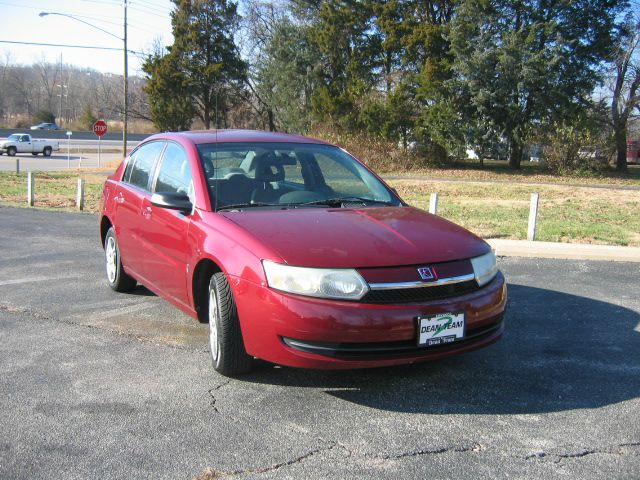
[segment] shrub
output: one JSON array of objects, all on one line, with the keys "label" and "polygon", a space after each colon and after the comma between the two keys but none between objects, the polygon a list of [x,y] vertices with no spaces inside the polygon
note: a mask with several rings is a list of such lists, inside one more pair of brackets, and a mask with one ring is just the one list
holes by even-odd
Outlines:
[{"label": "shrub", "polygon": [[55,123],[56,119],[55,114],[50,111],[45,110],[41,110],[34,114],[33,120],[36,124],[41,123]]},{"label": "shrub", "polygon": [[405,150],[395,141],[384,139],[379,136],[371,135],[361,132],[356,133],[341,131],[338,127],[325,125],[316,125],[310,130],[309,135],[337,145],[343,148],[377,172],[404,171],[420,168],[440,161],[441,152],[425,147],[418,146]]},{"label": "shrub", "polygon": [[559,174],[601,172],[607,169],[615,151],[615,147],[606,131],[595,131],[587,127],[562,124],[557,126],[548,136],[544,150],[544,159],[546,168],[553,173]]},{"label": "shrub", "polygon": [[83,130],[87,130],[92,131],[93,125],[97,119],[94,115],[90,106],[86,105],[81,116],[79,120],[80,125]]}]

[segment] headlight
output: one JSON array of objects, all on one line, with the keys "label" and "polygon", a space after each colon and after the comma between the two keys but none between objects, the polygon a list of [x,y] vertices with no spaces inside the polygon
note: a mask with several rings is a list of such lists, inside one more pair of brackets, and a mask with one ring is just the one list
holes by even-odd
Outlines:
[{"label": "headlight", "polygon": [[296,294],[326,298],[354,300],[360,300],[369,290],[368,285],[358,272],[352,269],[324,269],[289,266],[264,260],[263,264],[268,284],[271,288]]},{"label": "headlight", "polygon": [[472,258],[471,261],[473,267],[475,278],[479,286],[483,286],[489,282],[494,278],[498,271],[495,254],[493,250],[488,253],[478,257]]}]

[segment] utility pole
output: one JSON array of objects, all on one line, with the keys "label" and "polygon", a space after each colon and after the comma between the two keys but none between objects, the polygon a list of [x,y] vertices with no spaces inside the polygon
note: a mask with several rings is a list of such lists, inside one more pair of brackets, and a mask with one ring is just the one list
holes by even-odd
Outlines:
[{"label": "utility pole", "polygon": [[64,90],[63,73],[62,71],[63,67],[62,56],[62,52],[60,55],[60,65],[59,70],[60,80],[60,84],[56,86],[61,88],[59,96],[60,98],[59,105],[58,120],[59,126],[62,126],[62,106]]},{"label": "utility pole", "polygon": [[123,0],[124,12],[124,34],[123,38],[124,44],[124,108],[123,131],[123,156],[126,156],[127,152],[127,139],[128,117],[128,61],[127,38],[127,0]]}]

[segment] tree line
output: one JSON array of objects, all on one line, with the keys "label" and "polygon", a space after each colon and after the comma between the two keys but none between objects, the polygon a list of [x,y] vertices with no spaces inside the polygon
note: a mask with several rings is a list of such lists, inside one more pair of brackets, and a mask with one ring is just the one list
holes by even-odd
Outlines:
[{"label": "tree line", "polygon": [[242,18],[235,2],[224,0],[174,0],[172,23],[175,43],[149,56],[144,66],[151,117],[159,130],[187,130],[197,118],[205,127],[254,126],[267,129],[304,133],[319,123],[344,131],[363,132],[407,145],[422,145],[430,156],[444,160],[461,156],[471,147],[482,156],[491,156],[492,145],[507,144],[509,165],[517,170],[530,143],[544,144],[560,137],[590,143],[600,142],[605,133],[618,147],[617,168],[626,169],[626,134],[629,121],[637,116],[640,76],[637,59],[638,19],[632,5],[625,0],[452,0],[436,1],[414,0],[294,0],[274,2],[259,0],[242,1]]},{"label": "tree line", "polygon": [[[116,122],[121,121],[123,113],[123,75],[116,75],[62,63],[51,63],[44,58],[30,65],[20,65],[13,62],[10,54],[6,54],[0,66],[0,123],[5,127],[27,128],[34,123],[53,122],[64,128],[76,128],[89,130],[96,119],[101,118]],[[147,99],[148,95],[141,88],[147,83],[143,78],[134,76],[129,78],[129,102],[132,117],[151,121]]]}]

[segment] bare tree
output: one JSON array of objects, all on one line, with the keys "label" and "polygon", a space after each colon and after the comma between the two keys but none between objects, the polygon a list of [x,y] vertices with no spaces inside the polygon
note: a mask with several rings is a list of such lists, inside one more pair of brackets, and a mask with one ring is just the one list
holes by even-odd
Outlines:
[{"label": "bare tree", "polygon": [[637,116],[639,112],[633,112],[640,107],[640,52],[638,47],[640,43],[640,16],[630,13],[625,22],[620,40],[613,60],[614,66],[614,80],[611,107],[611,116],[615,139],[616,149],[616,169],[620,171],[627,171],[627,134],[629,123],[633,116]]},{"label": "bare tree", "polygon": [[[40,109],[52,112],[56,112],[54,100],[56,97],[56,93],[57,85],[62,85],[62,80],[58,78],[59,65],[52,64],[46,61],[45,57],[43,55],[38,62],[33,65],[36,74],[39,81],[39,87],[37,91],[41,97],[37,103],[37,108]],[[61,88],[60,94],[64,96],[63,88]]]},{"label": "bare tree", "polygon": [[248,89],[245,93],[246,101],[259,119],[265,120],[269,130],[274,131],[278,130],[274,107],[261,95],[257,86],[260,66],[264,64],[264,52],[272,37],[277,24],[287,13],[285,5],[280,2],[257,0],[248,0],[243,3],[244,8],[242,28],[240,39],[245,58],[249,59],[248,66],[247,85]]}]

